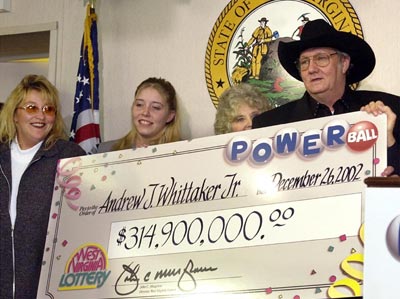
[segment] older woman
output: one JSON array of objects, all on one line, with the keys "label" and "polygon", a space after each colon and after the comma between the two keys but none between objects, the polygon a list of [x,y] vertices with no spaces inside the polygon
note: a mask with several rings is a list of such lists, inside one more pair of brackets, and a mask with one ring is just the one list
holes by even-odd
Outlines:
[{"label": "older woman", "polygon": [[14,89],[5,103],[0,115],[0,258],[0,298],[35,298],[40,274],[44,246],[47,232],[47,228],[58,159],[86,154],[79,146],[67,140],[60,110],[58,91],[45,77],[36,75],[26,75]]},{"label": "older woman", "polygon": [[272,108],[270,103],[266,97],[255,87],[249,84],[243,83],[231,87],[223,92],[219,99],[214,126],[215,134],[221,134],[240,131],[247,130],[252,128],[252,119],[264,111],[270,110]]}]

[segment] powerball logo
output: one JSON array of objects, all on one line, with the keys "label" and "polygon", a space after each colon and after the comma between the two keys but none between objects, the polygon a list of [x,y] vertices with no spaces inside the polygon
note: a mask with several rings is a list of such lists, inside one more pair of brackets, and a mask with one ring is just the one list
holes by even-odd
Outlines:
[{"label": "powerball logo", "polygon": [[58,290],[62,291],[69,290],[92,289],[102,287],[112,271],[107,271],[108,265],[108,258],[105,250],[98,244],[85,244],[76,249],[67,261],[64,273],[61,277]]}]

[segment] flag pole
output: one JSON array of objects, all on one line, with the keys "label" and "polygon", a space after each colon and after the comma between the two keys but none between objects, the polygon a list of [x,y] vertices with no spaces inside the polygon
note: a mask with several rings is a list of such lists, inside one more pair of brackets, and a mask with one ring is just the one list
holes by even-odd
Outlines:
[{"label": "flag pole", "polygon": [[81,44],[81,50],[77,76],[76,87],[74,99],[74,111],[72,119],[70,134],[70,140],[78,144],[89,154],[97,153],[98,144],[101,142],[99,117],[100,113],[99,84],[99,80],[98,63],[99,59],[97,35],[97,16],[94,10],[95,1],[93,0],[86,4],[86,16],[84,24],[84,31]]}]

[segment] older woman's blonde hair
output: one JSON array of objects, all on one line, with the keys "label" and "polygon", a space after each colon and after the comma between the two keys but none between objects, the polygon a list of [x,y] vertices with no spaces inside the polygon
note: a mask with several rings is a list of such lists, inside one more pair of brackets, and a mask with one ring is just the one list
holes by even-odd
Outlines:
[{"label": "older woman's blonde hair", "polygon": [[255,108],[261,112],[273,109],[268,99],[258,88],[246,83],[241,83],[241,84],[230,87],[222,93],[219,99],[214,125],[214,130],[215,134],[223,134],[232,132],[232,123],[238,112],[240,105],[245,104],[252,108]]},{"label": "older woman's blonde hair", "polygon": [[[137,94],[143,90],[147,88],[152,88],[158,91],[161,96],[165,99],[168,106],[169,110],[175,112],[175,116],[171,121],[167,123],[164,129],[164,133],[158,138],[153,140],[150,145],[160,144],[178,141],[181,140],[180,115],[177,96],[176,92],[172,84],[166,80],[162,78],[156,78],[152,77],[147,79],[140,83],[135,92],[134,97],[136,99]],[[138,134],[132,118],[132,126],[130,132],[122,138],[117,141],[112,148],[112,150],[119,150],[133,148]],[[134,100],[132,105],[134,105]]]},{"label": "older woman's blonde hair", "polygon": [[15,138],[17,134],[17,128],[14,119],[14,115],[18,107],[21,107],[29,92],[33,90],[39,92],[43,100],[48,105],[53,105],[56,109],[55,120],[51,130],[45,138],[45,149],[49,149],[59,139],[67,139],[67,136],[65,132],[65,126],[62,118],[60,102],[58,90],[56,88],[47,78],[41,75],[26,75],[14,89],[7,99],[0,113],[0,141],[3,143],[11,143]]}]

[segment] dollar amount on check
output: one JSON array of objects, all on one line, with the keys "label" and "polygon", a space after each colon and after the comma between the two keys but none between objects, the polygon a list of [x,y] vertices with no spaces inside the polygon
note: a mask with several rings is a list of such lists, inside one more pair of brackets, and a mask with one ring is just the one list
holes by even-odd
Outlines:
[{"label": "dollar amount on check", "polygon": [[[109,241],[108,258],[115,258],[154,255],[196,251],[253,246],[330,238],[334,238],[345,233],[349,235],[356,235],[360,224],[361,200],[360,194],[351,194],[337,197],[309,200],[242,208],[155,218],[134,220],[112,223]],[[343,216],[343,209],[350,209],[354,211],[360,211],[350,216]],[[324,228],[323,232],[317,229],[324,222]]]}]

